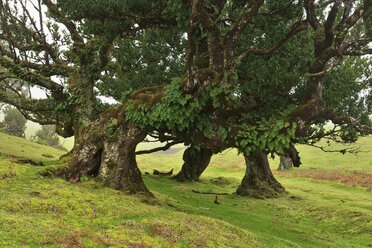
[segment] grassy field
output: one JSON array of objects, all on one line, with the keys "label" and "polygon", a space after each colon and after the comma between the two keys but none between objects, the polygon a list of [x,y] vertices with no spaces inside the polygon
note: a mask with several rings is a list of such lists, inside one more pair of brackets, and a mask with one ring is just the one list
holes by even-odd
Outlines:
[{"label": "grassy field", "polygon": [[[233,195],[219,196],[220,206],[213,203],[215,195],[194,194],[192,190],[234,193],[244,174],[243,157],[237,155],[236,151],[230,150],[214,156],[210,165],[201,178],[201,182],[187,183],[179,183],[169,178],[148,175],[144,175],[144,181],[151,191],[155,193],[156,199],[150,199],[142,195],[128,196],[119,191],[106,188],[91,179],[84,182],[73,184],[59,178],[44,178],[37,173],[51,167],[60,166],[56,160],[64,152],[0,133],[0,247],[368,247],[372,246],[372,193],[371,189],[372,159],[372,136],[360,139],[359,144],[364,152],[357,155],[344,155],[336,153],[323,153],[311,147],[298,147],[303,163],[302,167],[283,172],[275,172],[277,178],[286,188],[288,193],[274,199],[258,199]],[[138,164],[142,172],[151,172],[154,168],[165,172],[173,167],[176,172],[181,168],[183,147],[179,145],[176,149],[138,157]],[[17,164],[10,155],[44,161],[46,167]],[[274,171],[278,164],[278,160],[269,160]],[[140,149],[148,148],[149,144],[141,144]],[[52,154],[53,158],[45,157]]]}]

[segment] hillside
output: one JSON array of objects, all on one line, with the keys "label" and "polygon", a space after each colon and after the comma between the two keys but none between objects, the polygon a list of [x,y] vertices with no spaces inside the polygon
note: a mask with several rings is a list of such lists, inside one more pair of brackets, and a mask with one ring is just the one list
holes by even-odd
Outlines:
[{"label": "hillside", "polygon": [[[62,153],[61,151],[0,133],[0,247],[367,247],[372,245],[372,207],[371,186],[360,186],[358,179],[349,183],[341,180],[316,180],[306,177],[310,171],[326,175],[333,173],[345,175],[356,175],[360,172],[371,172],[371,151],[355,155],[346,155],[340,158],[334,153],[321,153],[310,148],[300,147],[303,163],[301,168],[277,174],[279,181],[285,186],[289,193],[277,198],[264,200],[238,196],[234,194],[226,196],[219,196],[221,205],[213,204],[214,195],[205,195],[195,194],[191,190],[222,192],[234,192],[242,177],[244,170],[242,157],[236,156],[236,151],[230,151],[214,156],[210,166],[203,175],[200,182],[183,184],[167,178],[150,175],[144,175],[145,184],[156,194],[156,199],[139,196],[128,196],[121,192],[103,187],[100,183],[86,177],[82,183],[70,183],[60,178],[39,176],[39,172],[61,166],[56,160]],[[175,150],[138,157],[138,163],[143,173],[152,169],[167,170],[173,167],[177,172],[182,164],[182,147]],[[13,156],[26,158],[45,162],[45,167],[18,164]],[[363,146],[362,150],[371,148],[372,137],[366,137],[360,141]],[[277,167],[277,161],[272,161],[272,168]],[[44,157],[48,153],[52,158]]]}]

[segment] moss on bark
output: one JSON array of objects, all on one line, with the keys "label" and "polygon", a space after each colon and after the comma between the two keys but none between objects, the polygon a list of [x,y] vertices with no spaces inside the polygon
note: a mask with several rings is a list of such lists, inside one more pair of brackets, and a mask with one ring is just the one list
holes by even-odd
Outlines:
[{"label": "moss on bark", "polygon": [[254,151],[250,156],[245,156],[246,168],[246,172],[241,184],[237,190],[237,194],[244,196],[250,196],[258,198],[270,198],[278,196],[280,194],[285,192],[284,188],[274,177],[270,169],[268,160],[266,154],[261,151]]}]

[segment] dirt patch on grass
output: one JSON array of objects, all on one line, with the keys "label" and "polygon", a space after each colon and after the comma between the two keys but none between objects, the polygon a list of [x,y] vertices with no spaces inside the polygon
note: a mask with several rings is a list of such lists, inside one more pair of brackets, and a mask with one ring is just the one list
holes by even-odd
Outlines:
[{"label": "dirt patch on grass", "polygon": [[337,180],[341,182],[341,183],[348,184],[355,186],[360,186],[370,188],[372,188],[372,174],[367,173],[363,172],[355,172],[352,174],[343,174],[335,172],[325,172],[327,171],[319,172],[297,172],[293,173],[285,172],[279,172],[277,171],[273,173],[278,176],[291,177],[307,177],[319,180]]},{"label": "dirt patch on grass", "polygon": [[11,159],[14,162],[18,164],[29,164],[35,166],[44,166],[46,165],[42,162],[36,162],[30,159],[26,159],[18,157],[11,155],[6,156]]},{"label": "dirt patch on grass", "polygon": [[51,244],[59,244],[61,248],[85,248],[86,246],[82,240],[80,239],[88,236],[86,232],[73,232],[64,236],[58,237],[57,237],[53,234],[52,233],[50,239],[40,241],[39,244],[41,246]]}]

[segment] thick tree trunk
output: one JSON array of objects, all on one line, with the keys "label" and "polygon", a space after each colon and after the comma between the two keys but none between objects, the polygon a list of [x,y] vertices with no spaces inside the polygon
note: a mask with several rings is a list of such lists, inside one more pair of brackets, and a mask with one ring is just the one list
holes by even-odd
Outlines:
[{"label": "thick tree trunk", "polygon": [[125,116],[117,116],[120,109],[115,109],[105,113],[100,119],[83,129],[79,139],[76,140],[76,144],[72,153],[72,157],[69,162],[69,166],[66,171],[66,178],[72,181],[79,181],[81,177],[86,176],[96,177],[111,188],[122,190],[131,193],[143,192],[152,195],[144,184],[142,179],[141,174],[136,162],[135,151],[137,144],[143,140],[147,133],[132,123],[125,121]]},{"label": "thick tree trunk", "polygon": [[184,164],[183,165],[181,170],[175,177],[177,180],[182,182],[187,181],[198,181],[201,175],[207,167],[210,161],[213,154],[214,153],[210,150],[202,148],[199,150],[194,147],[195,146],[190,146],[190,147],[186,149],[183,155]]},{"label": "thick tree trunk", "polygon": [[266,154],[261,151],[257,151],[248,156],[245,156],[246,166],[246,172],[241,184],[237,190],[237,194],[244,196],[251,196],[259,198],[267,198],[274,197],[281,193],[285,192],[284,188],[274,177],[270,169],[268,160]]},{"label": "thick tree trunk", "polygon": [[288,169],[292,168],[293,166],[292,160],[291,158],[284,155],[281,155],[280,158],[280,162],[277,170]]}]

